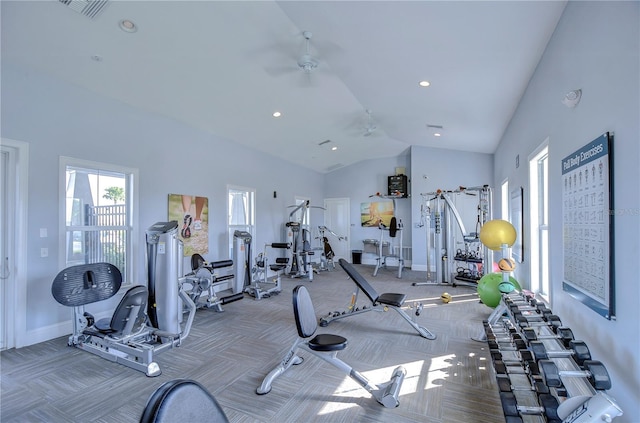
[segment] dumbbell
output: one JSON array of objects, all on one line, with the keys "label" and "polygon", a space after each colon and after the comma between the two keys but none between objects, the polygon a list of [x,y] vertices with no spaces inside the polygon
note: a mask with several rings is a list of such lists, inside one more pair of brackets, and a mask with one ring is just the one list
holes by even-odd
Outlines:
[{"label": "dumbbell", "polygon": [[566,348],[568,348],[571,341],[575,339],[573,333],[571,329],[567,327],[558,327],[554,329],[555,335],[539,335],[535,328],[527,327],[523,329],[524,337],[529,341],[539,340],[546,339],[557,339],[561,341]]},{"label": "dumbbell", "polygon": [[584,370],[574,370],[576,371],[567,370],[559,371],[556,363],[550,360],[540,360],[538,363],[545,384],[550,387],[560,387],[562,384],[561,378],[566,377],[585,377],[596,390],[607,390],[611,388],[611,380],[605,366],[600,361],[594,360],[585,360],[583,363]]},{"label": "dumbbell", "polygon": [[529,348],[533,353],[537,361],[550,358],[567,358],[572,357],[579,366],[582,366],[585,360],[590,360],[591,358],[590,352],[586,344],[582,341],[570,340],[568,349],[548,351],[542,341],[531,341],[529,344]]},{"label": "dumbbell", "polygon": [[520,327],[535,326],[550,326],[552,329],[563,326],[559,316],[550,313],[544,314],[539,314],[534,312],[526,313],[519,311],[517,313],[513,313],[513,316],[517,323]]},{"label": "dumbbell", "polygon": [[518,420],[520,415],[541,415],[544,413],[547,417],[546,422],[559,422],[557,412],[559,404],[558,400],[553,395],[547,394],[543,394],[539,395],[539,399],[540,405],[536,406],[526,406],[518,405],[515,394],[511,392],[500,392],[500,398],[507,423],[519,421],[523,421],[522,419]]}]

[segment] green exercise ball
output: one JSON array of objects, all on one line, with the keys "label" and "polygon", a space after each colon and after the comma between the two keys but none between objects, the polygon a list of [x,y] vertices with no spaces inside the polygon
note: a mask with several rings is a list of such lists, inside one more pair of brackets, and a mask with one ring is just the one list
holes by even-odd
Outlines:
[{"label": "green exercise ball", "polygon": [[479,236],[481,242],[490,249],[497,251],[501,249],[503,244],[507,244],[508,246],[512,246],[516,239],[516,231],[513,225],[509,221],[498,219],[497,219],[486,222],[481,228]]},{"label": "green exercise ball", "polygon": [[[503,281],[503,275],[499,272],[494,273],[490,273],[483,276],[478,282],[477,291],[482,303],[494,309],[499,304],[502,297],[502,293],[499,286]],[[522,289],[516,279],[509,275],[509,281],[515,289],[520,291]],[[507,291],[504,288],[503,292]]]}]

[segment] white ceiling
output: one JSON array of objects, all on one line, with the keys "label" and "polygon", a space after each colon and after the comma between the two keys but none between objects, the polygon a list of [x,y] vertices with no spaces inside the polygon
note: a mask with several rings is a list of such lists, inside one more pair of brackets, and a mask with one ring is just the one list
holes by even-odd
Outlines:
[{"label": "white ceiling", "polygon": [[[32,66],[100,94],[148,111],[164,115],[230,140],[273,154],[322,173],[366,159],[396,156],[413,145],[488,153],[493,153],[521,97],[564,8],[565,1],[183,1],[112,1],[92,20],[56,0],[36,1],[2,1],[2,61]],[[297,67],[297,60],[304,52],[303,30],[312,32],[311,54],[320,64],[308,75]],[[366,110],[370,108],[377,131],[365,138]],[[117,24],[123,19],[130,19],[139,27],[136,33],[123,32]],[[436,138],[426,125],[440,125],[442,136]],[[431,81],[429,88],[418,87],[419,80]],[[271,114],[278,109],[283,116],[275,120]]]}]

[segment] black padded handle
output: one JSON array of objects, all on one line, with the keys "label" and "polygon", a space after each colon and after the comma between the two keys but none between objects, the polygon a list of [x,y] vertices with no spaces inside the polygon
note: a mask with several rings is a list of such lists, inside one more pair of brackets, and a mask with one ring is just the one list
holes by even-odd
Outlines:
[{"label": "black padded handle", "polygon": [[273,243],[269,245],[271,246],[271,248],[287,249],[291,248],[291,244],[289,243]]}]

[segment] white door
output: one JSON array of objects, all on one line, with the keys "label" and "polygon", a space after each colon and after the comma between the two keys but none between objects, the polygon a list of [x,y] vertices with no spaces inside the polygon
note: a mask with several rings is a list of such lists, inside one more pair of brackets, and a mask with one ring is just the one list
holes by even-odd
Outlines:
[{"label": "white door", "polygon": [[15,161],[11,150],[3,145],[1,150],[0,169],[0,188],[1,192],[0,205],[0,232],[2,235],[0,241],[0,304],[2,308],[2,320],[0,323],[0,351],[14,346],[11,343],[12,336],[13,320],[12,318],[13,312],[12,306],[14,302],[10,298],[14,281],[9,262],[14,258],[9,256],[11,242],[13,235],[11,222],[13,211],[11,198],[13,198],[15,191],[15,187],[12,181],[12,176],[15,175]]},{"label": "white door", "polygon": [[25,225],[26,207],[24,203],[26,199],[27,177],[28,147],[26,143],[3,139],[0,145],[0,284],[0,350],[18,347],[23,343],[24,331],[24,323],[26,282],[23,271],[17,272],[27,267],[24,260],[26,247]]},{"label": "white door", "polygon": [[349,248],[350,242],[350,202],[349,198],[329,198],[324,200],[324,205],[325,209],[324,216],[324,225],[337,235],[344,238],[340,240],[330,233],[325,233],[335,254],[334,261],[336,264],[339,258],[343,258],[348,261],[351,261]]},{"label": "white door", "polygon": [[10,276],[9,270],[6,264],[8,255],[7,246],[8,242],[7,231],[8,226],[7,217],[9,186],[7,179],[8,175],[9,153],[3,148],[1,152],[0,167],[0,191],[1,195],[0,202],[0,233],[2,233],[0,241],[0,258],[2,261],[0,264],[0,303],[3,311],[2,316],[2,321],[0,324],[0,350],[7,349],[7,312],[6,289]]}]

